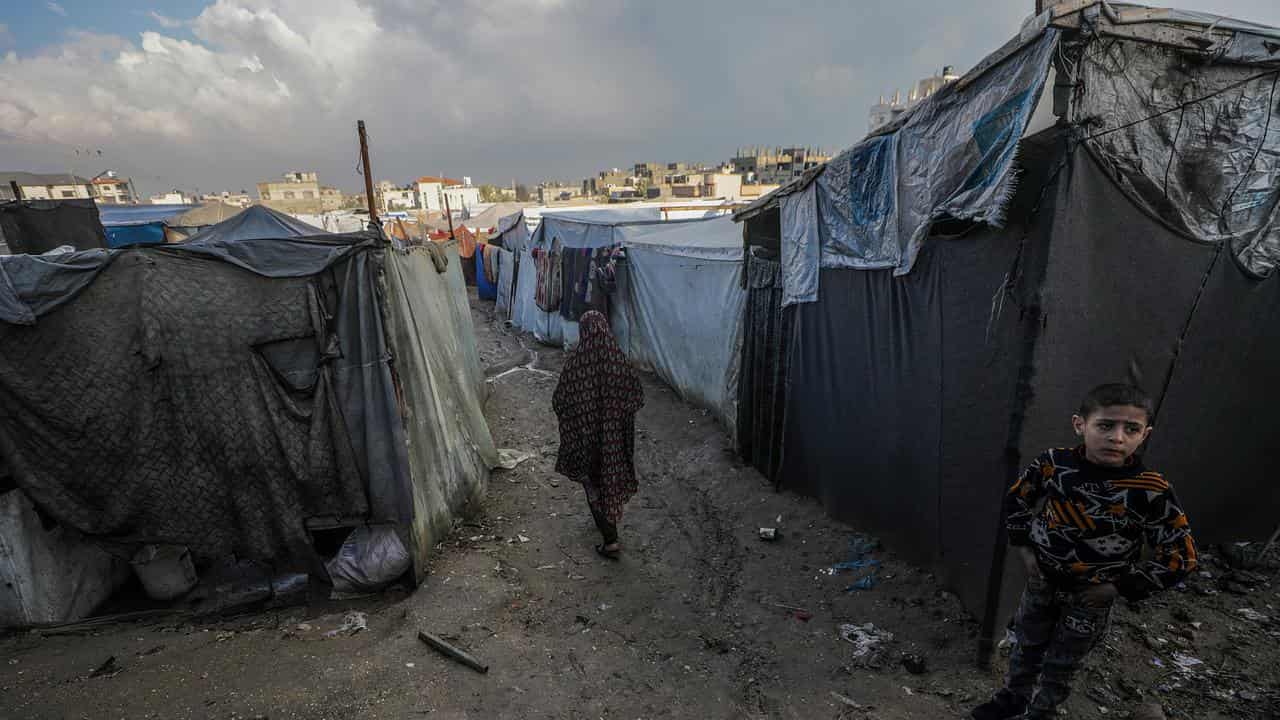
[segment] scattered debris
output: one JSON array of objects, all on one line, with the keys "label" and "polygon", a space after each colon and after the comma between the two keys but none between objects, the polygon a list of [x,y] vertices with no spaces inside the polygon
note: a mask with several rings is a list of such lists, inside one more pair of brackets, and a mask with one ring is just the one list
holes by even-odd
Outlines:
[{"label": "scattered debris", "polygon": [[840,637],[856,646],[852,657],[859,658],[868,656],[881,645],[892,641],[894,637],[892,633],[878,629],[874,624],[868,623],[863,625],[843,624],[839,627]]},{"label": "scattered debris", "polygon": [[524,535],[518,534],[516,539],[521,543],[525,543],[530,542],[530,538]]},{"label": "scattered debris", "polygon": [[830,575],[834,575],[844,571],[856,572],[865,571],[867,572],[845,588],[846,592],[850,592],[873,589],[878,583],[877,573],[881,565],[879,560],[868,556],[879,547],[879,540],[860,534],[856,534],[849,541],[850,560],[843,562],[834,563],[826,573]]},{"label": "scattered debris", "polygon": [[776,528],[766,527],[760,527],[758,533],[758,535],[761,540],[769,541],[771,542],[780,539],[780,534]]},{"label": "scattered debris", "polygon": [[1261,623],[1265,623],[1270,620],[1269,616],[1265,615],[1247,607],[1238,609],[1237,613],[1244,618],[1253,622]]},{"label": "scattered debris", "polygon": [[420,640],[447,657],[463,664],[482,674],[487,674],[489,666],[481,662],[465,652],[457,648],[440,638],[424,631],[419,631],[418,636]]},{"label": "scattered debris", "polygon": [[830,694],[833,698],[842,704],[857,710],[869,709],[858,703],[852,699],[840,693],[831,690]]},{"label": "scattered debris", "polygon": [[110,656],[101,664],[90,673],[89,678],[104,677],[112,677],[122,671],[123,667],[117,664],[115,656]]},{"label": "scattered debris", "polygon": [[521,451],[512,449],[498,449],[498,469],[507,470],[512,470],[522,463],[536,456],[534,452]]},{"label": "scattered debris", "polygon": [[926,674],[928,671],[927,661],[925,657],[915,653],[906,653],[901,657],[901,662],[904,668],[910,673],[916,675]]},{"label": "scattered debris", "polygon": [[367,617],[364,612],[356,611],[351,611],[344,615],[342,625],[338,628],[325,633],[325,638],[331,638],[346,634],[351,635],[367,629]]},{"label": "scattered debris", "polygon": [[1170,658],[1181,673],[1188,674],[1192,673],[1193,669],[1204,664],[1202,660],[1183,653],[1174,653]]}]

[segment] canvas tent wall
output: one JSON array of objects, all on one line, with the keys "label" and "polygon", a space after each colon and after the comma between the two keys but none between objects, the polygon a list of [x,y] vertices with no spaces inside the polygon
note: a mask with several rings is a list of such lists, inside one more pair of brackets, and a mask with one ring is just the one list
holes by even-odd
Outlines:
[{"label": "canvas tent wall", "polygon": [[[1262,481],[1276,438],[1268,425],[1219,441],[1213,422],[1266,413],[1280,357],[1274,267],[1280,177],[1277,109],[1271,95],[1280,60],[1259,38],[1275,32],[1230,22],[1178,26],[1176,13],[1142,15],[1162,19],[1159,45],[1112,21],[1105,7],[1072,5],[1029,22],[1025,32],[949,89],[807,177],[738,215],[763,261],[748,304],[764,319],[747,325],[743,389],[747,459],[774,472],[781,485],[819,496],[833,514],[884,537],[891,550],[940,571],[981,619],[987,643],[1009,610],[1018,584],[1006,582],[999,500],[1021,466],[1045,448],[1071,442],[1068,421],[1083,392],[1102,381],[1136,380],[1156,396],[1159,416],[1145,457],[1173,481],[1202,542],[1269,535],[1279,491]],[[1058,66],[1059,83],[1079,87],[1055,98],[1061,128],[1021,140],[1050,63]],[[1150,94],[1172,77],[1185,89],[1174,95]],[[775,381],[780,358],[786,381]]]},{"label": "canvas tent wall", "polygon": [[[86,535],[122,541],[188,545],[201,559],[234,555],[317,571],[307,529],[380,523],[394,525],[414,552],[416,577],[462,503],[482,490],[496,456],[481,409],[482,377],[455,250],[436,247],[428,260],[388,246],[373,234],[249,237],[243,215],[184,245],[79,253],[49,257],[11,256],[0,259],[6,283],[0,286],[0,452],[21,491],[47,516]],[[410,432],[437,425],[438,443],[410,443]]]},{"label": "canvas tent wall", "polygon": [[[733,428],[737,420],[737,374],[741,316],[745,295],[740,283],[742,267],[742,234],[729,216],[714,216],[716,211],[699,211],[706,219],[664,222],[653,220],[656,208],[598,208],[577,212],[544,214],[536,231],[530,237],[521,220],[504,221],[503,246],[518,249],[511,319],[514,325],[534,334],[540,342],[568,347],[577,343],[577,322],[560,309],[549,312],[540,309],[534,299],[538,279],[533,249],[546,250],[556,244],[571,251],[587,248],[622,247],[626,253],[610,308],[612,330],[631,360],[643,369],[652,370],[690,401],[712,410],[726,427]],[[561,278],[567,293],[574,279],[565,275]]]}]

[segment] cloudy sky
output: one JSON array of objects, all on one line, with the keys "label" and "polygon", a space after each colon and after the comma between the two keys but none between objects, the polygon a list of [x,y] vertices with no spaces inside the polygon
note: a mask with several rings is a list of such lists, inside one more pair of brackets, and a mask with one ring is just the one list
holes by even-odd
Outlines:
[{"label": "cloudy sky", "polygon": [[[644,161],[725,160],[741,145],[807,144],[840,149],[863,136],[869,104],[949,64],[965,70],[1016,32],[1034,0],[833,0],[826,2],[743,0],[230,0],[160,3],[131,0],[13,0],[0,6],[0,170],[69,171],[90,176],[110,167],[131,176],[145,194],[174,186],[204,191],[245,188],[290,169],[319,171],[323,182],[347,189],[359,187],[354,122],[367,120],[376,178],[403,182],[422,174],[471,175],[476,182],[579,180],[602,168]],[[1275,0],[1194,0],[1193,8],[1280,26],[1280,3]]]}]

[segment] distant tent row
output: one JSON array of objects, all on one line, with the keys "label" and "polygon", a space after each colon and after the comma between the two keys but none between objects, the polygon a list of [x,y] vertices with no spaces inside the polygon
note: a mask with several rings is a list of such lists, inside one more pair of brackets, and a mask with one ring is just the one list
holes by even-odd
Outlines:
[{"label": "distant tent row", "polygon": [[[736,424],[736,391],[740,318],[746,295],[740,284],[742,269],[742,232],[723,210],[712,205],[683,212],[688,218],[664,221],[658,207],[635,207],[545,211],[532,233],[522,212],[503,219],[491,247],[500,246],[496,304],[515,324],[547,344],[570,346],[577,343],[577,319],[589,308],[605,310],[623,349],[637,366],[654,371],[687,399],[714,412],[728,428]],[[596,287],[600,282],[611,286],[607,291]]]},{"label": "distant tent row", "polygon": [[111,590],[118,562],[94,543],[186,545],[200,564],[232,556],[325,576],[314,533],[363,526],[389,529],[412,557],[413,576],[420,579],[433,546],[451,529],[454,513],[482,491],[497,457],[483,413],[484,383],[456,246],[403,248],[372,232],[331,235],[263,207],[254,207],[179,244],[0,257],[0,536],[0,625],[65,620],[84,615]]}]

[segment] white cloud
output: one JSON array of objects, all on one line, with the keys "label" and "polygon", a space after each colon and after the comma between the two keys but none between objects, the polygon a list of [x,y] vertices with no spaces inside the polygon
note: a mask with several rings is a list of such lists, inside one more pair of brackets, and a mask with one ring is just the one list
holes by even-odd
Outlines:
[{"label": "white cloud", "polygon": [[186,23],[184,21],[163,15],[153,10],[148,12],[148,16],[163,28],[168,29],[175,29],[183,27]]},{"label": "white cloud", "polygon": [[46,4],[47,9],[54,13],[63,17],[67,17],[68,13],[59,3],[49,0]]},{"label": "white cloud", "polygon": [[[476,174],[469,151],[490,152],[497,145],[601,142],[641,134],[670,113],[667,85],[634,53],[586,33],[570,0],[452,0],[446,3],[389,2],[364,6],[341,0],[218,0],[188,23],[193,41],[161,31],[144,31],[136,40],[73,32],[63,44],[34,54],[0,58],[0,152],[6,139],[34,147],[104,145],[142,165],[203,151],[209,157],[189,169],[240,186],[296,165],[350,173],[355,119],[367,118],[380,162],[373,163],[380,176],[402,179],[431,171]],[[609,22],[608,11],[587,10],[591,22]],[[336,177],[332,171],[327,181],[354,186],[356,178]]]}]

